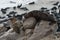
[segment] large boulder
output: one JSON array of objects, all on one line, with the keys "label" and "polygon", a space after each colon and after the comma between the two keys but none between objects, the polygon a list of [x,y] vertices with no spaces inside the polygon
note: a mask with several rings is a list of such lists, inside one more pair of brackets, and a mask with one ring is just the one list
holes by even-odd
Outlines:
[{"label": "large boulder", "polygon": [[34,28],[36,23],[36,19],[32,17],[31,17],[27,19],[26,19],[23,24],[24,29],[33,29]]},{"label": "large boulder", "polygon": [[[50,22],[46,21],[41,21],[38,26],[36,26],[33,33],[31,37],[26,40],[39,40],[46,37],[47,36],[51,34],[53,34],[53,33],[57,28],[57,24],[56,23],[52,25],[49,25]],[[55,28],[56,28],[56,29],[55,30]]]}]

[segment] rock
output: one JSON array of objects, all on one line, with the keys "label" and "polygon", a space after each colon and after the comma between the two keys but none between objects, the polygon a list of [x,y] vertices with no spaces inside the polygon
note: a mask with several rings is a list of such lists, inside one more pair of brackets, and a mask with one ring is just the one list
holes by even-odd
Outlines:
[{"label": "rock", "polygon": [[24,15],[16,15],[15,17],[20,20],[22,20],[22,16]]},{"label": "rock", "polygon": [[7,9],[3,9],[2,7],[1,12],[4,14],[6,14]]},{"label": "rock", "polygon": [[7,30],[6,30],[7,32],[10,28],[9,24],[6,22],[7,23],[3,23],[5,28],[7,28]]},{"label": "rock", "polygon": [[0,33],[6,31],[8,29],[4,27],[0,27]]},{"label": "rock", "polygon": [[6,32],[7,28],[3,27],[0,27],[0,36],[4,34]]},{"label": "rock", "polygon": [[8,29],[6,28],[5,28],[3,24],[0,24],[0,33],[3,32],[4,32]]},{"label": "rock", "polygon": [[11,29],[9,30],[2,35],[0,36],[0,40],[9,40],[7,39],[12,40],[17,38],[15,37],[19,36],[14,32],[11,31],[14,29]]},{"label": "rock", "polygon": [[26,7],[22,7],[19,9],[26,11],[30,10]]},{"label": "rock", "polygon": [[24,29],[33,29],[34,28],[36,23],[36,19],[32,17],[31,17],[27,19],[26,19],[23,24]]},{"label": "rock", "polygon": [[33,29],[26,29],[25,32],[26,35],[31,34],[33,34]]},{"label": "rock", "polygon": [[13,17],[9,14],[5,15],[9,17],[7,18],[9,18]]},{"label": "rock", "polygon": [[19,21],[14,17],[10,19],[11,28],[13,28],[13,31],[19,34],[20,34],[20,29],[22,26],[23,25],[21,21]]},{"label": "rock", "polygon": [[13,33],[13,28],[9,30],[6,32],[6,33],[1,36],[0,35],[0,40],[23,40],[24,38],[24,33],[21,29],[20,32],[22,33],[18,34],[14,32]]},{"label": "rock", "polygon": [[[49,25],[50,22],[48,21],[42,21],[44,20],[40,21],[40,22],[36,24],[37,25],[33,27],[36,27],[34,29],[30,29],[28,28],[24,31],[20,29],[20,34],[14,33],[16,32],[10,32],[12,31],[14,30],[10,30],[0,37],[0,40],[55,40],[55,38],[53,34],[53,33],[56,29],[57,26],[55,25],[57,24]],[[29,19],[31,19],[29,20],[30,22],[27,22],[27,23],[32,24],[30,23],[32,21],[30,20],[34,17],[30,17],[32,18],[28,18]],[[31,25],[30,27],[32,28]],[[27,20],[26,18],[26,20],[24,22]],[[35,22],[35,21],[34,20],[34,22]],[[27,25],[28,24],[26,24],[26,25]],[[39,25],[38,26],[38,24],[39,24]],[[24,25],[24,27],[25,27],[25,26]]]},{"label": "rock", "polygon": [[14,24],[13,25],[13,31],[19,34],[20,34],[20,29],[18,24],[16,23]]},{"label": "rock", "polygon": [[26,40],[39,40],[46,37],[47,36],[51,34],[52,34],[55,29],[54,30],[55,25],[57,28],[56,24],[51,25],[50,26],[48,21],[47,21],[41,21],[39,24],[39,26],[36,26],[33,33],[31,37]]},{"label": "rock", "polygon": [[30,2],[32,3],[28,3],[30,4],[28,5],[35,4],[35,2]]},{"label": "rock", "polygon": [[0,21],[0,24],[8,21],[8,19],[4,19]]},{"label": "rock", "polygon": [[10,1],[10,3],[14,3],[15,4],[17,2]]},{"label": "rock", "polygon": [[29,36],[30,38],[33,33],[33,29],[26,29],[25,32],[25,36],[24,40],[29,38]]},{"label": "rock", "polygon": [[13,9],[15,10],[16,8],[14,5]]},{"label": "rock", "polygon": [[58,10],[56,9],[58,8],[54,7],[50,10]]},{"label": "rock", "polygon": [[13,32],[14,33],[9,33],[4,36],[1,38],[0,39],[3,40],[3,39],[8,40],[16,40],[18,35],[17,34]]},{"label": "rock", "polygon": [[19,8],[23,5],[21,4],[16,7]]},{"label": "rock", "polygon": [[3,27],[5,25],[1,24],[0,23],[0,27]]},{"label": "rock", "polygon": [[12,11],[10,12],[8,13],[10,14],[16,14],[18,12]]},{"label": "rock", "polygon": [[39,40],[56,40],[56,37],[52,34],[51,34],[47,36],[42,39]]},{"label": "rock", "polygon": [[57,2],[52,5],[58,5],[60,3],[58,2]]},{"label": "rock", "polygon": [[10,9],[10,7],[6,7],[5,9],[8,10],[6,9]]}]

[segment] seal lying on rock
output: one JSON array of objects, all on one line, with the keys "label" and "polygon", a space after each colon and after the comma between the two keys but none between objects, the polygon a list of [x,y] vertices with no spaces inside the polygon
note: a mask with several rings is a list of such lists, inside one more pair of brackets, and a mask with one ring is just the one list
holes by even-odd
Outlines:
[{"label": "seal lying on rock", "polygon": [[[36,36],[34,35],[34,36],[31,36],[31,38],[33,38],[32,40],[34,39],[34,40],[36,39],[36,40],[39,40],[37,39],[39,37],[39,38],[42,38],[42,37],[46,36],[47,33],[48,35],[51,34],[54,29],[53,27],[55,27],[55,25],[53,25],[54,24],[56,23],[56,22],[53,16],[50,15],[50,14],[42,12],[37,10],[34,10],[34,11],[29,12],[23,16],[25,17],[25,19],[23,24],[23,28],[26,29],[24,31],[26,31],[27,29],[34,29],[36,27],[38,28],[37,30],[39,31],[37,31],[35,33],[37,33],[37,35]],[[37,22],[39,25],[36,26]],[[27,39],[27,35],[25,34],[26,35],[26,38],[25,39]],[[36,38],[36,36],[38,35],[38,37]],[[40,32],[40,33],[37,33],[37,32]],[[39,37],[39,34],[41,37]],[[50,24],[52,24],[52,26]],[[39,26],[40,28],[38,28]],[[43,20],[43,21],[40,21]],[[51,22],[51,23],[50,23]],[[53,24],[52,23],[53,23]],[[52,28],[51,28],[52,27]],[[39,30],[38,30],[39,29]],[[33,35],[33,34],[32,34]],[[33,38],[34,37],[34,38]]]},{"label": "seal lying on rock", "polygon": [[49,25],[56,23],[55,19],[54,18],[54,17],[47,13],[44,13],[40,11],[36,10],[29,12],[28,13],[24,15],[25,19],[23,25],[24,29],[30,29],[34,28],[36,23],[40,22],[40,20],[49,21],[50,22]]},{"label": "seal lying on rock", "polygon": [[36,10],[32,10],[34,11],[28,12],[28,13],[24,15],[25,19],[32,17],[34,17],[37,21],[38,22],[41,20],[49,21],[53,23],[55,23],[56,22],[54,18],[54,17],[47,13],[43,13],[43,12]]}]

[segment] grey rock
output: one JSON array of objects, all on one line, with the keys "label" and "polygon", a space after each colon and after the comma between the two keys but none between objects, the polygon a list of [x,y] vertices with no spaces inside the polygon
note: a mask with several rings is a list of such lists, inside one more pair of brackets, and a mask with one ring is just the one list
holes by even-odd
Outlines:
[{"label": "grey rock", "polygon": [[49,22],[47,21],[41,21],[39,24],[39,26],[36,26],[34,30],[34,32],[31,37],[26,40],[39,40],[53,33],[54,29],[54,28],[56,25],[57,24],[49,25]]},{"label": "grey rock", "polygon": [[36,19],[32,17],[27,19],[26,19],[23,24],[24,29],[33,29],[34,28],[36,23]]}]

